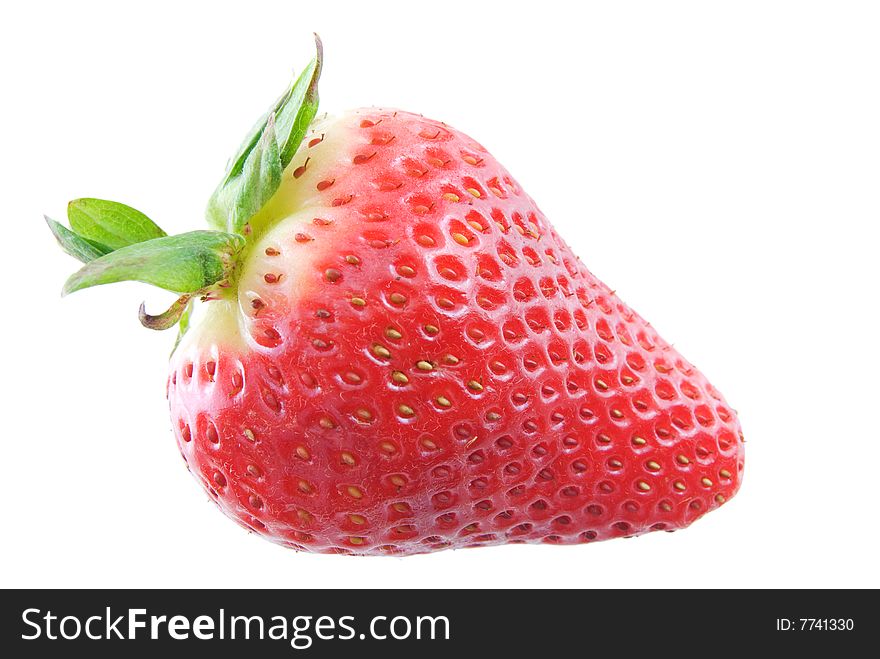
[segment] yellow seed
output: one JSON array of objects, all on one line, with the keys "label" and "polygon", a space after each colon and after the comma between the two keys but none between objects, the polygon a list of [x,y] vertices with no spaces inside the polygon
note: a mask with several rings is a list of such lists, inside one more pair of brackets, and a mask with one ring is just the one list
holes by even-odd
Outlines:
[{"label": "yellow seed", "polygon": [[344,451],[341,455],[341,461],[348,466],[352,466],[356,464],[355,458],[352,454]]},{"label": "yellow seed", "polygon": [[672,506],[667,502],[661,502],[660,507],[660,508],[666,512],[670,512],[672,510]]},{"label": "yellow seed", "polygon": [[363,307],[366,305],[366,301],[362,298],[358,297],[352,297],[350,301],[352,305],[356,306],[357,307]]},{"label": "yellow seed", "polygon": [[397,487],[402,487],[407,483],[401,476],[395,475],[390,477],[390,482]]},{"label": "yellow seed", "polygon": [[632,443],[638,446],[642,446],[646,444],[646,440],[641,437],[637,436],[633,438]]},{"label": "yellow seed", "polygon": [[728,479],[731,477],[731,473],[726,469],[722,469],[719,471],[719,475],[723,478]]},{"label": "yellow seed", "polygon": [[441,406],[442,407],[450,407],[451,403],[447,397],[443,396],[439,396],[436,400],[437,404]]},{"label": "yellow seed", "polygon": [[479,232],[480,232],[484,231],[484,227],[478,222],[475,220],[469,220],[468,223],[472,228]]},{"label": "yellow seed", "polygon": [[651,487],[650,486],[647,482],[643,481],[639,481],[637,485],[638,485],[639,490],[644,491],[650,491]]},{"label": "yellow seed", "polygon": [[408,504],[402,503],[393,503],[392,508],[396,511],[402,513],[406,513],[410,512]]},{"label": "yellow seed", "polygon": [[488,412],[486,415],[486,419],[489,421],[496,421],[501,419],[501,415],[499,413],[495,412]]},{"label": "yellow seed", "polygon": [[396,340],[402,338],[402,334],[397,330],[391,327],[386,329],[385,334],[388,338]]},{"label": "yellow seed", "polygon": [[460,201],[460,197],[456,194],[449,192],[443,194],[443,198],[449,201],[454,202],[458,202]]},{"label": "yellow seed", "polygon": [[720,494],[716,494],[715,499],[717,503],[722,504],[724,503],[726,499],[723,495],[719,493]]},{"label": "yellow seed", "polygon": [[298,487],[301,492],[308,494],[312,492],[312,487],[308,482],[304,480],[299,480]]},{"label": "yellow seed", "polygon": [[634,379],[632,377],[628,376],[621,376],[621,380],[625,385],[629,385],[633,383]]},{"label": "yellow seed", "polygon": [[422,438],[421,443],[426,449],[430,450],[434,450],[438,447],[435,442],[429,438]]},{"label": "yellow seed", "polygon": [[474,391],[478,392],[482,392],[484,388],[480,383],[475,380],[472,380],[467,383],[468,388]]},{"label": "yellow seed", "polygon": [[596,382],[597,387],[601,390],[603,390],[603,391],[608,389],[608,385],[601,379],[597,379]]},{"label": "yellow seed", "polygon": [[432,371],[434,367],[430,362],[423,360],[419,360],[416,365],[419,370],[426,371]]},{"label": "yellow seed", "polygon": [[255,436],[252,430],[248,428],[243,429],[243,433],[248,440],[252,442],[255,441]]},{"label": "yellow seed", "polygon": [[392,374],[392,379],[395,383],[403,385],[407,384],[409,381],[407,376],[403,373],[399,371],[393,371]]},{"label": "yellow seed", "polygon": [[322,428],[329,429],[335,428],[335,423],[331,418],[324,416],[319,420],[319,424]]},{"label": "yellow seed", "polygon": [[399,293],[393,293],[389,296],[389,300],[394,304],[401,305],[407,302],[407,298],[405,296]]},{"label": "yellow seed", "polygon": [[612,409],[611,414],[614,418],[623,418],[623,415],[624,416],[622,412],[616,409]]},{"label": "yellow seed", "polygon": [[425,325],[424,330],[427,334],[431,335],[435,335],[439,332],[439,328],[433,325]]},{"label": "yellow seed", "polygon": [[600,434],[597,436],[597,440],[601,443],[610,443],[612,439],[608,436],[604,434]]},{"label": "yellow seed", "polygon": [[360,262],[359,258],[353,255],[349,255],[345,257],[346,262],[352,265],[358,265]]},{"label": "yellow seed", "polygon": [[297,515],[301,521],[306,522],[310,522],[314,517],[307,511],[303,509],[297,509]]},{"label": "yellow seed", "polygon": [[349,538],[350,543],[356,545],[362,545],[364,542],[364,538],[354,536]]},{"label": "yellow seed", "polygon": [[406,417],[411,417],[414,415],[414,411],[409,405],[401,404],[398,408],[400,415]]},{"label": "yellow seed", "polygon": [[396,446],[390,442],[380,442],[380,448],[385,452],[391,454],[397,452]]},{"label": "yellow seed", "polygon": [[411,277],[415,274],[415,270],[412,267],[403,265],[405,266],[399,266],[398,271],[403,276]]},{"label": "yellow seed", "polygon": [[298,446],[295,451],[298,457],[304,460],[308,460],[310,456],[309,452],[306,448],[302,446]]},{"label": "yellow seed", "polygon": [[456,357],[454,355],[448,354],[444,356],[444,361],[445,363],[450,365],[454,365],[458,364],[460,360]]},{"label": "yellow seed", "polygon": [[391,354],[389,350],[383,346],[379,344],[374,344],[373,349],[373,353],[378,357],[386,359],[391,358]]},{"label": "yellow seed", "polygon": [[684,491],[686,488],[684,484],[680,481],[675,481],[673,485],[676,490],[680,491]]},{"label": "yellow seed", "polygon": [[362,498],[363,494],[361,490],[357,487],[353,486],[347,486],[347,493],[352,497],[356,499]]},{"label": "yellow seed", "polygon": [[358,525],[362,525],[367,521],[362,515],[353,514],[348,516],[351,523]]},{"label": "yellow seed", "polygon": [[478,163],[477,159],[472,156],[468,155],[467,155],[462,158],[467,164],[474,165]]},{"label": "yellow seed", "polygon": [[452,234],[453,239],[458,243],[462,245],[468,245],[469,241],[467,237],[460,233],[457,232]]},{"label": "yellow seed", "polygon": [[709,478],[705,477],[701,478],[701,483],[706,487],[710,487],[714,484],[713,483]]},{"label": "yellow seed", "polygon": [[364,421],[368,421],[372,419],[372,415],[370,411],[364,408],[362,408],[357,410],[356,414],[358,418]]},{"label": "yellow seed", "polygon": [[492,194],[499,198],[503,196],[503,195],[502,191],[498,188],[494,187],[490,187],[489,189]]},{"label": "yellow seed", "polygon": [[687,465],[691,462],[690,461],[685,455],[681,454],[676,457],[677,462],[682,465]]},{"label": "yellow seed", "polygon": [[481,198],[481,194],[480,191],[474,188],[468,188],[467,191],[469,193],[473,196],[477,198]]},{"label": "yellow seed", "polygon": [[648,461],[646,466],[647,466],[649,470],[656,471],[660,469],[661,465],[655,461]]}]

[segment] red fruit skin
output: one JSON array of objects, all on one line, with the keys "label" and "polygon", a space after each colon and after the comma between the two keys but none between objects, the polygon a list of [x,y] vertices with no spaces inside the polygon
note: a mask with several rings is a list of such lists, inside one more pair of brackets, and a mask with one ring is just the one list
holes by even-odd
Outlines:
[{"label": "red fruit skin", "polygon": [[[267,255],[295,249],[310,266],[296,273],[270,272],[260,304],[239,293],[246,348],[234,349],[220,341],[197,340],[181,347],[173,357],[167,392],[179,446],[189,468],[227,515],[272,541],[300,550],[357,554],[412,554],[447,548],[518,542],[572,544],[684,527],[736,494],[743,474],[743,441],[737,416],[711,384],[579,261],[508,172],[479,144],[444,124],[407,113],[366,109],[345,116],[337,123],[352,135],[328,169],[302,184],[314,186],[317,202],[308,236],[290,235],[269,245]],[[304,145],[286,176],[309,156]]]}]

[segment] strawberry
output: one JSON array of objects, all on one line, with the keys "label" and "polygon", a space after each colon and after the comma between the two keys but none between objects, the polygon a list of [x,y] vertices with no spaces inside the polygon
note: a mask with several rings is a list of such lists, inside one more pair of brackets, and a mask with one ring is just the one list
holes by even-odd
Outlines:
[{"label": "strawberry", "polygon": [[579,543],[684,527],[736,494],[743,472],[743,443],[737,416],[707,380],[581,263],[509,172],[479,143],[445,124],[408,112],[370,108],[315,120],[321,60],[320,41],[317,57],[244,142],[208,207],[210,230],[168,237],[148,217],[125,205],[89,199],[70,203],[70,229],[49,220],[63,248],[87,264],[66,283],[65,291],[131,278],[176,291],[181,297],[164,314],[140,316],[149,328],[182,327],[166,385],[172,420],[181,453],[192,473],[227,515],[272,541],[300,550],[358,554],[411,554],[446,548],[516,542]]}]

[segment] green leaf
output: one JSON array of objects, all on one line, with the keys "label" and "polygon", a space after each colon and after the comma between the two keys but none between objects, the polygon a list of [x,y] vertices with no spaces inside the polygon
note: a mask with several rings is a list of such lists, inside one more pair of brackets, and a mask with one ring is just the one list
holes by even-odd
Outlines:
[{"label": "green leaf", "polygon": [[271,109],[262,116],[252,128],[234,156],[228,162],[224,178],[218,188],[224,186],[241,174],[246,160],[251,152],[256,146],[263,134],[270,117],[274,115],[278,110],[287,94],[287,91],[284,96],[276,102]]},{"label": "green leaf", "polygon": [[117,249],[133,244],[165,236],[165,232],[144,214],[124,204],[111,201],[89,198],[81,198],[68,203],[68,219],[72,230],[81,237],[94,241],[113,249]]},{"label": "green leaf", "polygon": [[283,166],[280,160],[278,144],[276,138],[274,116],[270,116],[262,136],[255,149],[249,154],[239,178],[231,215],[231,229],[239,233],[246,223],[271,197],[280,185],[283,171]]},{"label": "green leaf", "polygon": [[68,254],[84,263],[87,263],[112,251],[110,247],[87,239],[78,235],[63,225],[47,216],[43,216],[61,248]]},{"label": "green leaf", "polygon": [[[274,122],[273,131],[277,145],[278,161],[281,172],[290,163],[317,112],[319,99],[317,87],[322,68],[323,50],[320,38],[315,34],[316,56],[296,80],[251,130],[229,163],[225,176],[211,197],[206,211],[209,225],[219,230],[239,231],[275,192],[280,184],[280,176],[275,180],[275,166],[248,170],[248,164],[253,158],[255,152],[261,151],[260,160],[266,158],[269,151],[263,142],[268,126]],[[266,173],[264,178],[253,178],[255,171]],[[247,185],[242,184],[241,179],[251,177]]]},{"label": "green leaf", "polygon": [[212,198],[212,204],[216,204],[220,212],[226,219],[228,230],[239,233],[247,222],[271,197],[280,185],[283,171],[275,131],[274,117],[270,115],[260,139],[245,161],[241,173],[218,190],[219,194],[216,199]]},{"label": "green leaf", "polygon": [[242,236],[212,231],[195,231],[174,236],[165,236],[123,247],[91,261],[68,279],[62,291],[63,295],[89,287],[122,281],[139,281],[178,293],[195,293],[228,277],[235,264],[237,254],[245,244]]},{"label": "green leaf", "polygon": [[316,55],[302,73],[288,92],[288,97],[275,112],[276,131],[281,155],[282,166],[286,167],[293,158],[317,112],[319,103],[318,82],[321,74],[323,59],[323,48],[320,38],[315,34]]}]

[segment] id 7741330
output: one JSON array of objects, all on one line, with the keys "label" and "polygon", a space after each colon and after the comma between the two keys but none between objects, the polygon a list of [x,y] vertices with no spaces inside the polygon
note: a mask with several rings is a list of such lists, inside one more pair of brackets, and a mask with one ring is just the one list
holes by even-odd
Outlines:
[{"label": "id 7741330", "polygon": [[777,618],[776,623],[776,627],[777,631],[852,631],[854,628],[854,620],[851,618]]}]

